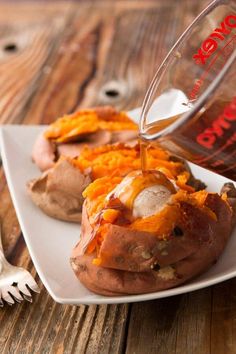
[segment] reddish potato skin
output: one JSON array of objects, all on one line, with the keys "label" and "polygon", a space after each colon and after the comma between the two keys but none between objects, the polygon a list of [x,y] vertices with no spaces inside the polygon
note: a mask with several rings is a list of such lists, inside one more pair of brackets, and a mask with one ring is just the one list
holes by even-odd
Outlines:
[{"label": "reddish potato skin", "polygon": [[[159,239],[155,234],[134,230],[130,230],[121,226],[110,224],[107,225],[107,231],[98,256],[102,261],[101,266],[108,268],[117,269],[136,272],[149,271],[151,266],[156,263],[162,267],[175,263],[193,254],[198,251],[202,244],[210,241],[211,233],[216,233],[222,229],[226,234],[230,234],[231,210],[224,201],[216,194],[207,196],[206,204],[215,211],[218,221],[220,217],[220,224],[202,210],[192,205],[185,203],[180,204],[180,217],[178,221],[178,226],[183,232],[183,236],[175,236],[173,232],[168,236],[166,240]],[[89,243],[93,236],[93,230],[89,223],[85,203],[83,210],[81,239],[73,252],[74,257],[85,254],[85,245]]]},{"label": "reddish potato skin", "polygon": [[55,144],[48,140],[44,137],[44,132],[42,132],[37,138],[34,144],[32,152],[32,159],[34,163],[38,166],[41,171],[45,171],[49,169],[54,165],[56,157],[56,148]]},{"label": "reddish potato skin", "polygon": [[[81,256],[85,254],[86,249],[93,237],[93,229],[89,222],[89,221],[86,208],[84,202],[82,209],[81,229],[81,236],[80,240],[74,248],[72,252],[72,257],[75,258],[79,256]],[[86,237],[83,237],[82,235],[86,235]]]},{"label": "reddish potato skin", "polygon": [[[223,250],[231,233],[233,224],[233,215],[232,210],[227,203],[222,200],[217,194],[209,194],[205,203],[217,216],[217,221],[212,218],[202,210],[185,203],[181,205],[182,214],[186,217],[177,225],[182,227],[186,238],[183,236],[176,237],[170,236],[166,246],[162,251],[166,250],[162,255],[158,246],[160,242],[155,235],[142,232],[134,232],[118,226],[110,225],[108,229],[108,235],[106,236],[101,248],[101,255],[106,257],[101,266],[92,265],[92,259],[97,257],[95,254],[89,255],[84,253],[84,248],[81,247],[80,241],[73,251],[71,259],[72,268],[79,279],[88,289],[102,295],[112,296],[126,294],[136,294],[154,292],[167,289],[181,284],[203,272],[216,262]],[[171,266],[174,270],[174,276],[170,279],[163,279],[160,275],[158,270],[152,270],[151,265],[157,263],[162,267]],[[88,228],[88,219],[83,209],[83,218],[85,222],[82,232],[82,243],[84,243],[83,238],[88,238],[92,227]],[[143,252],[152,253],[152,257],[146,260],[142,257]]]},{"label": "reddish potato skin", "polygon": [[64,221],[75,222],[81,222],[81,217],[82,205],[84,200],[82,196],[82,192],[91,181],[89,175],[83,174],[66,160],[62,160],[53,168],[45,172],[40,178],[30,181],[27,186],[28,192],[33,202],[44,211],[47,215]]},{"label": "reddish potato skin", "polygon": [[[143,272],[132,272],[99,267],[92,264],[92,260],[95,256],[95,253],[94,254],[81,256],[75,259],[71,258],[71,265],[76,275],[84,286],[90,290],[98,294],[111,296],[129,294],[136,294],[154,292],[167,288],[167,281],[160,278],[155,271]],[[173,280],[169,280],[169,288],[178,285],[182,281],[175,277]]]}]

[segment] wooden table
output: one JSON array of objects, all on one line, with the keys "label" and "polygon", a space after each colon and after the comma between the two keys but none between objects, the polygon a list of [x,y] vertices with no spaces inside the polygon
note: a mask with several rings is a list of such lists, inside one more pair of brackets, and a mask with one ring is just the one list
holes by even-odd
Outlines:
[{"label": "wooden table", "polygon": [[[79,107],[86,107],[96,104],[114,104],[117,108],[128,109],[141,105],[145,91],[156,69],[179,34],[204,7],[208,1],[183,0],[122,1],[65,2],[61,1],[43,2],[16,2],[8,1],[0,3],[0,115],[1,123],[12,123],[29,124],[48,123],[64,113],[73,111]],[[4,173],[1,168],[0,177],[0,216],[3,221],[3,238],[6,255],[12,263],[26,267],[34,274],[42,289],[40,295],[34,296],[33,304],[25,303],[0,309],[0,353],[109,353],[207,354],[236,353],[236,279],[212,287],[184,295],[142,303],[101,306],[65,306],[55,303],[47,293],[36,274],[22,236],[6,183]]]}]

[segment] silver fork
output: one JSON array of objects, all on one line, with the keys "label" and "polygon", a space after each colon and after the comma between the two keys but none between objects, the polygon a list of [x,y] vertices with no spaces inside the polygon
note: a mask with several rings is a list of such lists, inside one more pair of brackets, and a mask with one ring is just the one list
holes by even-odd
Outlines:
[{"label": "silver fork", "polygon": [[1,237],[1,226],[0,229],[0,307],[4,306],[3,299],[7,304],[12,305],[16,302],[20,302],[24,300],[24,299],[32,303],[32,297],[29,288],[35,292],[39,293],[40,291],[39,287],[30,273],[26,270],[24,268],[11,265],[6,259],[4,255]]}]

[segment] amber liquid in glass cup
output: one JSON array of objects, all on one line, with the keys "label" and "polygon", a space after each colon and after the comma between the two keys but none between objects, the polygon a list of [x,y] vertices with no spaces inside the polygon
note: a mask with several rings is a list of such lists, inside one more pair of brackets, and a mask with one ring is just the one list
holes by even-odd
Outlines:
[{"label": "amber liquid in glass cup", "polygon": [[182,35],[165,59],[156,74],[146,95],[143,106],[140,124],[141,152],[142,170],[147,169],[146,162],[147,146],[151,144],[157,144],[182,157],[236,181],[236,0],[216,0],[211,3],[195,20]]}]

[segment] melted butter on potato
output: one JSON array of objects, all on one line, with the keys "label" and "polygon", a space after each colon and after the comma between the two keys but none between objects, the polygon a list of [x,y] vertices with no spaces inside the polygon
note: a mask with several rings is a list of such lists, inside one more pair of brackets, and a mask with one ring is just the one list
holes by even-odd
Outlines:
[{"label": "melted butter on potato", "polygon": [[136,218],[144,217],[148,217],[157,213],[161,211],[166,205],[170,200],[172,193],[165,186],[161,185],[153,185],[142,190],[137,196],[134,201],[133,206],[133,216]]},{"label": "melted butter on potato", "polygon": [[130,194],[131,190],[132,183],[134,179],[134,176],[131,176],[127,175],[111,192],[107,195],[106,200],[108,201],[112,198],[118,198],[121,202],[122,204],[127,205],[127,201]]},{"label": "melted butter on potato", "polygon": [[128,209],[132,210],[132,214],[134,218],[143,218],[151,216],[161,211],[166,205],[170,200],[172,194],[176,193],[176,190],[172,183],[168,180],[164,174],[158,171],[148,171],[143,173],[142,171],[134,171],[129,174],[123,179],[121,183],[117,185],[115,189],[107,196],[107,201],[111,200],[112,198],[119,199],[122,204]]}]

